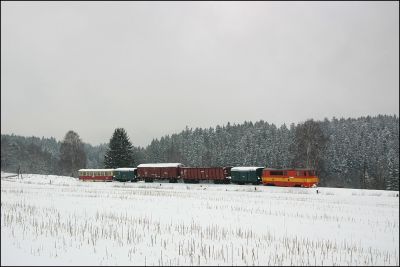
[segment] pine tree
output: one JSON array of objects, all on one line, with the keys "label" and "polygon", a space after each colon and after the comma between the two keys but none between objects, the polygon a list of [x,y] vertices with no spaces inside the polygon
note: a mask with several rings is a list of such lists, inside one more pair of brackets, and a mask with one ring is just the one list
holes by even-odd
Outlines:
[{"label": "pine tree", "polygon": [[60,147],[60,156],[59,165],[61,174],[66,175],[70,175],[76,177],[79,169],[86,167],[86,153],[84,149],[84,146],[78,134],[70,129],[67,133]]},{"label": "pine tree", "polygon": [[126,167],[130,167],[134,165],[134,158],[133,147],[126,132],[123,128],[116,128],[114,133],[109,143],[109,147],[105,155],[104,160],[104,164],[105,168],[113,168]]}]

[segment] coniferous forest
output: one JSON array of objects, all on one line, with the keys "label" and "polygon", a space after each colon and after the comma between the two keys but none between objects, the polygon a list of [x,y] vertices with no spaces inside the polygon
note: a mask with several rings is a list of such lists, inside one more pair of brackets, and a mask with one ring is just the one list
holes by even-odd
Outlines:
[{"label": "coniferous forest", "polygon": [[[141,163],[172,162],[179,162],[189,166],[260,166],[272,168],[302,168],[311,167],[316,169],[321,180],[320,186],[376,189],[399,190],[399,118],[395,115],[379,115],[372,117],[348,118],[314,121],[310,120],[303,123],[277,126],[264,121],[246,122],[239,124],[228,124],[211,128],[188,128],[176,134],[168,135],[155,139],[146,148],[133,146],[133,160],[130,167],[134,167]],[[52,138],[25,137],[1,134],[1,171],[16,172],[19,167],[23,173],[60,174],[60,150],[62,142]],[[93,146],[83,141],[83,148],[86,154],[86,168],[104,168],[104,159],[108,149],[108,144]],[[130,140],[134,146],[136,140]]]}]

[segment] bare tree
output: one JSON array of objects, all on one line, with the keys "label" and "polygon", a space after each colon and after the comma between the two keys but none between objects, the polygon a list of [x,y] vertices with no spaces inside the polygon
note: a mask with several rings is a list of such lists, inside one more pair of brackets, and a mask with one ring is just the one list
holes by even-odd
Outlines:
[{"label": "bare tree", "polygon": [[312,120],[308,120],[302,124],[297,125],[295,132],[295,140],[293,148],[295,163],[294,162],[295,167],[303,167],[311,169],[319,170],[320,162],[327,144],[328,139],[323,133],[319,124],[311,119]]},{"label": "bare tree", "polygon": [[60,173],[64,175],[69,175],[73,177],[77,177],[78,170],[86,167],[86,163],[87,159],[83,144],[78,134],[71,130],[67,132],[67,133],[61,145],[60,150],[60,159],[59,161]]}]

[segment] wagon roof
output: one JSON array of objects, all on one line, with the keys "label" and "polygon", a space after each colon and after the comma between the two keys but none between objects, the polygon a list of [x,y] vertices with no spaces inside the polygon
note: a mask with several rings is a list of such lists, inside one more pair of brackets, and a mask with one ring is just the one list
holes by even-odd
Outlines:
[{"label": "wagon roof", "polygon": [[314,169],[300,168],[284,168],[280,169],[274,168],[265,168],[265,170],[271,170],[275,171],[273,170],[280,171],[286,171],[290,170],[291,171],[315,171]]},{"label": "wagon roof", "polygon": [[138,168],[131,168],[126,167],[122,168],[118,168],[114,169],[116,171],[133,171],[137,169]]},{"label": "wagon roof", "polygon": [[184,165],[180,163],[147,163],[145,164],[140,164],[136,167],[179,167]]},{"label": "wagon roof", "polygon": [[114,171],[114,169],[80,169],[77,171]]},{"label": "wagon roof", "polygon": [[234,167],[230,170],[233,171],[253,171],[261,168],[262,169],[265,167],[257,167],[253,166],[249,166],[247,167]]}]

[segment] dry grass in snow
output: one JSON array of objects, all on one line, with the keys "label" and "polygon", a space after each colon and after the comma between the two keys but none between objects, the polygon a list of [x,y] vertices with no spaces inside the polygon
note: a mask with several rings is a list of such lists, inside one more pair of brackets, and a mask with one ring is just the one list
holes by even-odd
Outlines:
[{"label": "dry grass in snow", "polygon": [[398,192],[387,191],[323,188],[316,195],[316,189],[229,185],[198,184],[138,183],[85,183],[69,177],[37,175],[25,175],[23,179],[8,177],[1,179],[1,265],[231,265],[399,265],[399,203]]}]

